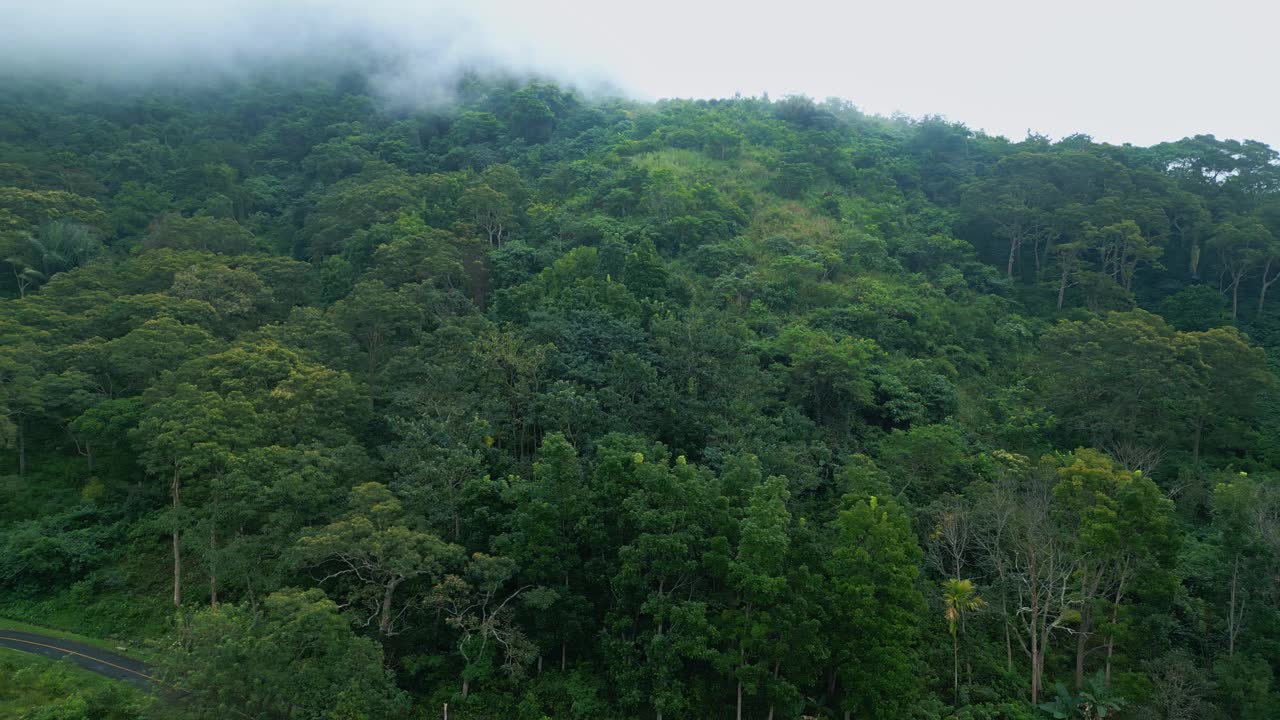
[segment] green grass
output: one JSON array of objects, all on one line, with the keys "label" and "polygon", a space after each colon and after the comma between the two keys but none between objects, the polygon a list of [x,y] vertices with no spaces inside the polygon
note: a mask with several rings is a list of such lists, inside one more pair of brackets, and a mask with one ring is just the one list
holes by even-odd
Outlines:
[{"label": "green grass", "polygon": [[117,592],[78,592],[74,590],[39,599],[0,598],[0,617],[98,639],[111,647],[126,646],[131,650],[148,640],[162,638],[168,631],[167,623],[172,619],[173,608],[162,598],[140,597]]},{"label": "green grass", "polygon": [[140,717],[150,701],[149,696],[130,685],[105,679],[66,662],[61,662],[0,647],[0,717],[8,719],[83,717],[100,718],[104,720],[133,720]]}]

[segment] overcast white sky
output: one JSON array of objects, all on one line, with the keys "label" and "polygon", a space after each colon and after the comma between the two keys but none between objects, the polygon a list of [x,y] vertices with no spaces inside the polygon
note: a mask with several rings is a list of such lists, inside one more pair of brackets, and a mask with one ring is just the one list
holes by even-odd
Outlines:
[{"label": "overcast white sky", "polygon": [[694,0],[475,0],[465,3],[416,0],[0,0],[0,65],[13,68],[43,68],[105,77],[136,76],[210,66],[222,68],[299,56],[334,56],[358,42],[411,55],[412,68],[388,83],[402,93],[430,100],[459,65],[487,62],[552,73],[582,84],[603,79],[645,98],[803,93],[844,98],[871,113],[941,114],[989,132],[1021,138],[1029,129],[1056,137],[1082,131],[1104,141],[1149,144],[1199,133],[1280,144],[1280,51],[1276,42],[1280,5],[1266,0],[1045,0],[884,0],[880,2],[800,0],[701,2]]}]

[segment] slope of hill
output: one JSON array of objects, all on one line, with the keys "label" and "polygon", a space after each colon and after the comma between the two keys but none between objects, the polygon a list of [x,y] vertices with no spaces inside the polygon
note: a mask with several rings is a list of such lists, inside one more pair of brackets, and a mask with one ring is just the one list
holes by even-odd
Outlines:
[{"label": "slope of hill", "polygon": [[1023,718],[1114,702],[1128,717],[1263,718],[1280,714],[1273,676],[1280,667],[1280,428],[1269,348],[1280,341],[1275,282],[1280,276],[1280,167],[1270,147],[1202,136],[1148,148],[985,136],[939,118],[885,119],[802,98],[643,102],[582,97],[551,84],[467,78],[454,106],[427,113],[388,110],[354,76],[327,83],[260,78],[213,89],[105,94],[86,87],[8,82],[0,110],[0,438],[0,612],[101,634],[169,636],[165,677],[192,693],[177,713],[211,717],[396,717],[448,707],[452,718]]}]

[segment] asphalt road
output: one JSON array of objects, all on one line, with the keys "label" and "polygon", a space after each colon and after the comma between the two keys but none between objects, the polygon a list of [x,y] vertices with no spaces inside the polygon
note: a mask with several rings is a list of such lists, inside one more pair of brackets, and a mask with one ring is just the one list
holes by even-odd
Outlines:
[{"label": "asphalt road", "polygon": [[146,665],[134,659],[106,651],[82,643],[30,633],[0,629],[0,646],[57,659],[68,657],[78,665],[90,671],[112,679],[129,682],[150,691],[163,684],[151,675]]}]

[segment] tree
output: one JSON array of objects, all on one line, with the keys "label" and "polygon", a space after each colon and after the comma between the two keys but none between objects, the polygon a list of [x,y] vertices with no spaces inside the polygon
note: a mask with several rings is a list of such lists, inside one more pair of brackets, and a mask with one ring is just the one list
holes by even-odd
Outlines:
[{"label": "tree", "polygon": [[1227,570],[1225,629],[1228,658],[1234,657],[1245,628],[1250,597],[1254,589],[1250,581],[1262,574],[1250,569],[1266,561],[1277,548],[1274,542],[1269,545],[1267,539],[1280,537],[1280,499],[1274,491],[1243,473],[1227,482],[1220,483],[1214,488],[1212,511],[1218,547],[1222,557],[1220,568]]},{"label": "tree", "polygon": [[953,681],[956,705],[959,706],[959,631],[963,626],[963,621],[966,614],[980,610],[986,603],[978,594],[972,580],[952,578],[942,582],[942,597],[944,605],[944,615],[953,643]]},{"label": "tree", "polygon": [[994,455],[994,477],[990,484],[977,488],[983,513],[978,542],[987,565],[995,571],[1007,628],[1006,641],[1008,663],[1012,668],[1013,640],[1017,642],[1027,657],[1029,668],[1029,699],[1034,704],[1039,703],[1044,689],[1044,671],[1051,641],[1070,619],[1074,608],[1069,593],[1077,571],[1077,562],[1070,539],[1063,532],[1053,512],[1053,473],[1050,467],[1033,465],[1026,457],[998,450]]},{"label": "tree", "polygon": [[1132,291],[1135,272],[1143,264],[1159,268],[1158,259],[1164,251],[1144,235],[1138,224],[1132,220],[1124,220],[1098,229],[1087,224],[1085,229],[1086,241],[1097,250],[1100,258],[1101,271],[1110,276],[1127,292]]},{"label": "tree", "polygon": [[241,254],[254,250],[257,243],[252,233],[233,219],[204,216],[186,217],[176,214],[167,214],[156,219],[151,225],[143,242],[143,247],[148,249],[169,248],[180,250],[197,250],[225,255]]},{"label": "tree", "polygon": [[785,615],[779,611],[788,589],[785,564],[788,556],[790,516],[786,504],[790,496],[784,478],[773,476],[751,490],[749,503],[740,522],[738,548],[735,556],[728,566],[728,583],[737,596],[730,627],[737,645],[735,718],[742,720],[744,688],[753,694],[758,693],[772,666],[781,660],[777,653],[778,638],[788,630],[776,625]]},{"label": "tree", "polygon": [[183,601],[181,537],[184,520],[181,496],[184,481],[199,477],[207,477],[227,461],[231,450],[253,444],[257,425],[253,407],[240,396],[234,394],[225,398],[215,392],[203,391],[188,383],[180,383],[167,392],[156,390],[148,393],[146,410],[139,424],[130,434],[138,448],[141,464],[150,474],[170,477],[172,551],[173,557],[173,603],[180,607]]},{"label": "tree", "polygon": [[604,499],[616,506],[616,557],[608,583],[616,595],[605,621],[611,674],[626,690],[625,705],[650,706],[658,719],[681,712],[690,705],[688,667],[715,657],[707,599],[700,590],[704,558],[710,552],[724,553],[724,539],[717,533],[725,524],[709,474],[679,457],[672,464],[661,445],[648,450],[649,456],[618,441],[603,450],[593,483],[607,493]]},{"label": "tree", "polygon": [[832,553],[825,567],[833,604],[833,629],[840,642],[835,645],[833,657],[841,690],[839,704],[846,718],[899,718],[908,713],[918,694],[920,621],[924,600],[916,584],[921,553],[905,512],[897,503],[872,497],[854,502],[838,515],[831,528]]},{"label": "tree", "polygon": [[366,356],[365,371],[371,407],[379,394],[377,375],[382,368],[389,350],[399,341],[406,339],[414,329],[421,327],[426,316],[420,302],[415,301],[409,290],[414,286],[406,286],[394,291],[378,279],[366,279],[359,282],[348,296],[334,304],[330,310],[339,325],[357,341]]},{"label": "tree", "polygon": [[991,226],[994,234],[1007,242],[1006,277],[1012,281],[1015,265],[1025,244],[1032,243],[1037,275],[1040,270],[1042,252],[1047,251],[1057,234],[1048,209],[1056,201],[1057,189],[1043,178],[1042,169],[1036,167],[1037,159],[1028,153],[1003,158],[991,176],[970,186],[963,201],[966,214],[974,220]]},{"label": "tree", "polygon": [[1262,223],[1255,218],[1236,216],[1225,221],[1218,226],[1208,245],[1216,253],[1219,272],[1219,288],[1229,292],[1232,300],[1232,320],[1238,318],[1239,302],[1239,291],[1242,284],[1257,268],[1271,240],[1270,234]]},{"label": "tree", "polygon": [[536,610],[546,612],[553,597],[546,592],[534,592],[528,585],[509,591],[508,582],[515,576],[517,568],[511,559],[473,552],[464,575],[448,574],[432,588],[429,601],[446,615],[446,624],[458,633],[457,649],[465,664],[462,673],[461,694],[464,699],[468,696],[472,681],[492,676],[494,660],[499,660],[503,671],[511,678],[521,678],[525,667],[537,656],[537,650],[514,621],[514,601],[521,597],[531,598]]},{"label": "tree", "polygon": [[846,337],[837,338],[826,332],[795,325],[782,330],[773,344],[774,352],[780,357],[793,397],[807,408],[814,421],[820,424],[830,424],[839,418],[872,402],[872,386],[867,368],[879,350],[872,340]]},{"label": "tree", "polygon": [[1174,562],[1176,541],[1172,531],[1173,504],[1155,484],[1140,472],[1124,471],[1096,450],[1079,449],[1059,462],[1053,492],[1057,512],[1067,534],[1073,538],[1078,590],[1074,599],[1079,615],[1073,634],[1076,640],[1075,688],[1078,692],[1085,684],[1085,663],[1090,641],[1099,622],[1095,615],[1110,605],[1110,626],[1107,632],[1105,682],[1109,685],[1121,607],[1138,580],[1169,570]]},{"label": "tree", "polygon": [[1264,350],[1250,345],[1248,338],[1234,327],[1221,327],[1198,333],[1189,333],[1185,336],[1194,354],[1194,382],[1186,396],[1187,404],[1184,415],[1191,421],[1193,460],[1198,467],[1204,433],[1215,429],[1227,432],[1230,438],[1244,431],[1257,416],[1260,409],[1259,400],[1274,386],[1275,380],[1268,367]]},{"label": "tree", "polygon": [[539,586],[554,599],[550,607],[533,613],[525,625],[550,634],[558,648],[560,670],[567,669],[570,644],[589,631],[591,602],[589,592],[591,581],[584,560],[602,542],[598,525],[602,515],[589,493],[576,451],[561,433],[552,433],[545,437],[537,455],[531,480],[512,479],[505,490],[511,509],[508,532],[494,541],[494,546],[518,565],[522,584]]},{"label": "tree", "polygon": [[515,208],[509,197],[486,184],[479,184],[466,190],[459,200],[459,207],[476,226],[485,233],[488,241],[493,247],[501,247],[507,238],[515,219]]},{"label": "tree", "polygon": [[376,624],[380,636],[387,637],[399,631],[404,614],[413,607],[413,601],[397,601],[397,593],[404,594],[403,586],[421,577],[431,583],[442,576],[448,567],[462,561],[462,549],[440,540],[437,536],[411,528],[399,501],[384,485],[370,482],[352,488],[346,513],[342,519],[308,532],[297,541],[300,560],[326,573],[318,582],[343,581],[344,607],[356,606],[362,611],[361,625]]},{"label": "tree", "polygon": [[1079,275],[1083,266],[1083,253],[1087,246],[1085,241],[1068,242],[1055,244],[1051,252],[1058,266],[1059,276],[1057,294],[1057,310],[1063,309],[1067,289],[1080,283]]},{"label": "tree", "polygon": [[356,636],[333,602],[319,590],[292,589],[268,595],[258,612],[230,604],[199,611],[179,628],[177,644],[161,656],[163,677],[183,693],[183,708],[191,717],[212,720],[233,716],[286,720],[321,720],[364,717],[403,717],[408,711],[408,697],[396,687],[391,674],[384,669],[382,650],[374,641]]},{"label": "tree", "polygon": [[1177,333],[1158,317],[1138,310],[1128,313],[1110,313],[1104,317],[1081,321],[1061,321],[1042,335],[1039,365],[1042,371],[1041,396],[1059,420],[1069,442],[1085,441],[1094,446],[1129,453],[1164,446],[1181,431],[1178,399],[1187,397],[1195,382],[1194,349],[1188,338]]}]

